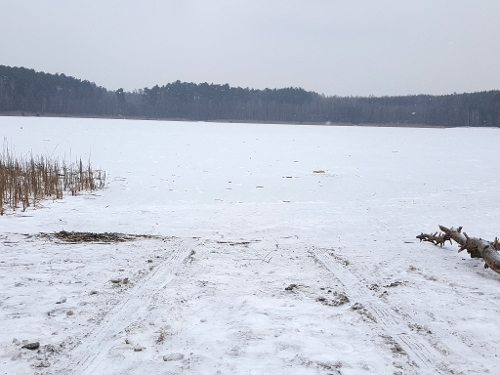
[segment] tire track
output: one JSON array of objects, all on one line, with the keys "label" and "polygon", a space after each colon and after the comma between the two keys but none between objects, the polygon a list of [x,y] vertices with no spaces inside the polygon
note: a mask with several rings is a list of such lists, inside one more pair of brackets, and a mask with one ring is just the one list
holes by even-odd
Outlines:
[{"label": "tire track", "polygon": [[120,303],[110,310],[100,324],[86,338],[83,343],[76,348],[77,354],[67,367],[57,373],[64,374],[93,374],[104,359],[115,342],[118,333],[127,327],[131,320],[131,316],[141,308],[149,306],[157,299],[156,294],[167,286],[174,278],[176,269],[189,254],[192,248],[197,245],[195,241],[178,239],[168,241],[167,249],[173,251],[147,275],[139,281],[129,292]]},{"label": "tire track", "polygon": [[408,357],[408,363],[412,368],[408,369],[417,374],[444,374],[437,366],[443,360],[443,355],[430,345],[428,341],[410,331],[405,321],[397,318],[396,313],[386,307],[366,286],[361,283],[358,277],[343,266],[324,249],[318,248],[313,248],[308,251],[333,274],[346,288],[347,294],[351,301],[360,302],[374,319],[375,332],[381,337],[390,339],[402,348]]}]

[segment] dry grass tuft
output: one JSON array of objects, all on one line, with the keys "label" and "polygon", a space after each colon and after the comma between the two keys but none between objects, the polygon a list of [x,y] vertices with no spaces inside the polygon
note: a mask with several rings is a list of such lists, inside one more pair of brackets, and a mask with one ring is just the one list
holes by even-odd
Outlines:
[{"label": "dry grass tuft", "polygon": [[29,206],[36,207],[42,199],[62,199],[64,192],[69,192],[74,195],[81,191],[93,191],[104,187],[106,175],[104,171],[98,170],[93,170],[89,159],[88,164],[84,164],[81,159],[73,164],[60,163],[58,159],[54,160],[47,157],[30,155],[26,158],[18,158],[9,150],[8,146],[4,144],[3,152],[0,156],[0,215],[2,215],[9,209],[15,210],[21,207],[24,212]]}]

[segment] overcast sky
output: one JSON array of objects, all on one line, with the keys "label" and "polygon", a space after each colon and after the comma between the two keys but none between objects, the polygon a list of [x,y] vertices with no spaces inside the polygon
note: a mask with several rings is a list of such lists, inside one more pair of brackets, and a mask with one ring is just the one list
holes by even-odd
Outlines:
[{"label": "overcast sky", "polygon": [[299,87],[327,95],[370,95],[445,94],[500,89],[500,0],[73,0],[0,0],[0,64],[25,67],[50,73],[61,73],[90,81],[113,90],[123,87],[126,91],[165,84],[177,80],[199,83],[206,82],[253,88]]}]

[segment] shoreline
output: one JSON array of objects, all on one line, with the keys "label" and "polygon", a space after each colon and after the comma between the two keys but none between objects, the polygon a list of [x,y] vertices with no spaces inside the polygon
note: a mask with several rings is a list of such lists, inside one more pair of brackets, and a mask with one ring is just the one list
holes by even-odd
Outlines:
[{"label": "shoreline", "polygon": [[160,121],[196,122],[215,123],[267,124],[286,125],[302,125],[325,126],[341,126],[364,127],[389,127],[412,128],[455,128],[459,126],[432,125],[424,124],[412,124],[390,123],[360,123],[356,124],[352,123],[332,122],[291,121],[269,121],[229,119],[211,120],[197,120],[181,118],[165,118],[134,116],[109,116],[87,115],[52,114],[41,114],[19,111],[14,111],[10,112],[0,112],[0,116],[9,117],[28,117],[63,118],[89,118],[98,119],[121,120],[137,120]]}]

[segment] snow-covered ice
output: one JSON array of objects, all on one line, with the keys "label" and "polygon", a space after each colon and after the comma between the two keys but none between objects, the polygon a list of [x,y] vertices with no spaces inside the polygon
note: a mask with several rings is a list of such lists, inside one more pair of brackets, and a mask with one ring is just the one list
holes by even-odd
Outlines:
[{"label": "snow-covered ice", "polygon": [[[9,213],[0,218],[0,374],[441,374],[500,373],[498,330],[500,326],[500,276],[448,244],[441,248],[414,239],[421,232],[435,232],[438,224],[463,227],[468,234],[493,240],[499,234],[500,129],[458,128],[447,129],[313,126],[52,118],[0,117],[1,134],[18,156],[31,152],[69,161],[81,157],[107,172],[107,189],[43,203],[42,207]],[[149,235],[131,241],[111,243],[69,243],[39,235],[63,230]],[[29,350],[22,345],[39,342],[39,349]]]}]

